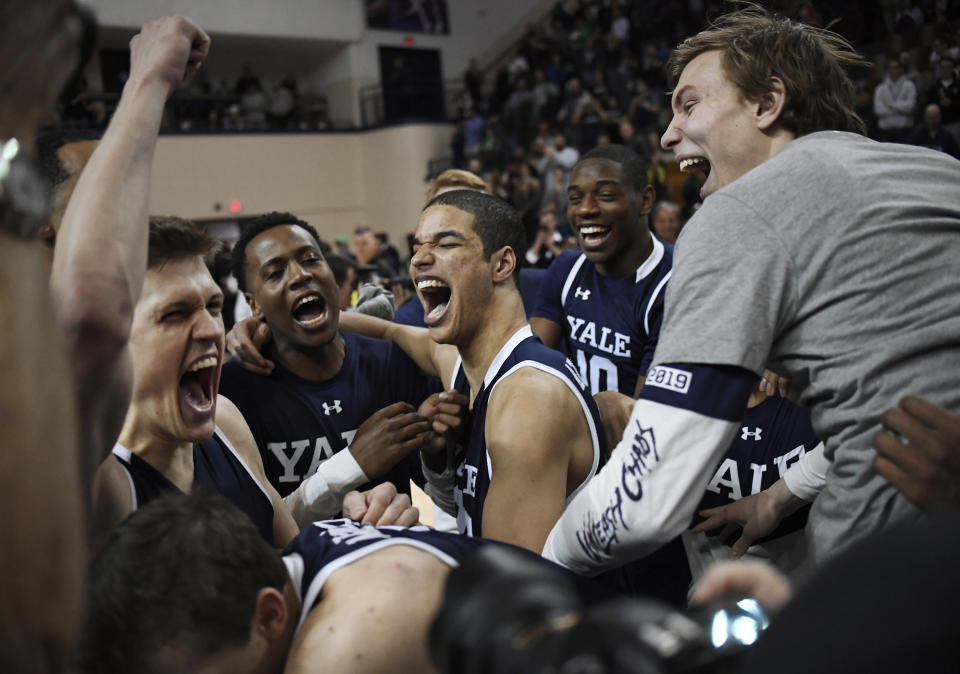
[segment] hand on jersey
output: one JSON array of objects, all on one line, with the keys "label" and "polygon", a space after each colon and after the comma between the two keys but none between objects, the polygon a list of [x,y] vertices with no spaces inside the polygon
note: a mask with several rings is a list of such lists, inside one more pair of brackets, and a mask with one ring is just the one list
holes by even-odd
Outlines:
[{"label": "hand on jersey", "polygon": [[889,431],[877,434],[874,439],[874,447],[877,453],[874,462],[875,469],[897,487],[911,501],[922,508],[933,510],[960,507],[960,417],[923,399],[911,396],[903,399],[898,407],[885,412],[882,418],[883,426]]},{"label": "hand on jersey", "polygon": [[427,440],[420,448],[429,453],[435,453],[444,450],[450,442],[456,442],[462,434],[464,420],[469,404],[469,399],[463,394],[454,389],[438,393],[432,394],[420,406],[418,413],[429,421],[431,428]]},{"label": "hand on jersey", "polygon": [[349,450],[367,477],[373,479],[381,476],[412,451],[421,447],[427,441],[431,431],[430,422],[414,410],[413,406],[405,402],[398,402],[377,411],[361,424],[349,446]]},{"label": "hand on jersey", "polygon": [[226,337],[226,350],[242,367],[257,374],[268,375],[274,370],[274,363],[262,355],[261,351],[270,340],[272,336],[269,326],[253,317],[249,317],[235,323]]},{"label": "hand on jersey", "polygon": [[344,496],[342,511],[343,516],[355,521],[376,526],[413,526],[419,523],[419,510],[412,505],[410,498],[407,494],[399,494],[395,485],[389,482],[385,482],[365,492],[351,491]]},{"label": "hand on jersey", "polygon": [[788,489],[784,480],[780,479],[769,488],[726,505],[703,510],[699,514],[707,519],[691,529],[692,533],[706,532],[724,526],[718,537],[725,542],[738,528],[742,527],[742,534],[731,547],[729,555],[731,559],[736,559],[745,554],[753,542],[770,534],[778,527],[783,518],[790,514],[806,502],[793,495]]},{"label": "hand on jersey", "polygon": [[184,78],[199,68],[209,51],[210,39],[206,33],[188,19],[180,15],[148,21],[142,25],[141,31],[130,41],[131,65],[127,86],[135,88],[144,82],[160,82],[167,88],[167,95],[171,94]]}]

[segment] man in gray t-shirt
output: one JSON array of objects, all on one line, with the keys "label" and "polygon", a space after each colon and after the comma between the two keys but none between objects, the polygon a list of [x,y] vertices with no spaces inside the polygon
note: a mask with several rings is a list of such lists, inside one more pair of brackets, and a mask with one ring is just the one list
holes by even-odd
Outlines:
[{"label": "man in gray t-shirt", "polygon": [[609,567],[650,552],[686,526],[713,466],[733,434],[751,384],[768,363],[790,377],[832,462],[825,486],[813,508],[808,529],[815,561],[900,517],[919,517],[919,512],[873,469],[872,437],[881,430],[880,414],[911,392],[955,412],[960,411],[960,262],[960,162],[939,153],[907,146],[876,143],[862,136],[863,124],[853,111],[853,87],[842,67],[863,62],[840,37],[751,9],[728,15],[677,48],[671,60],[674,117],[662,140],[684,170],[704,173],[703,205],[679,237],[660,341],[647,382],[611,460],[570,505],[548,539],[543,555],[583,572]]}]

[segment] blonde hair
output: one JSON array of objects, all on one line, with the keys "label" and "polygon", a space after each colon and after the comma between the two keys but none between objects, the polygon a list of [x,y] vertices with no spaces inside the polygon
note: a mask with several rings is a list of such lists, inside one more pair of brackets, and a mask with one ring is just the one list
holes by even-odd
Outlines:
[{"label": "blonde hair", "polygon": [[442,190],[447,192],[451,188],[469,189],[479,191],[490,194],[488,186],[484,180],[475,174],[466,170],[456,169],[448,169],[436,177],[430,184],[426,192],[426,196],[425,203],[429,203]]}]

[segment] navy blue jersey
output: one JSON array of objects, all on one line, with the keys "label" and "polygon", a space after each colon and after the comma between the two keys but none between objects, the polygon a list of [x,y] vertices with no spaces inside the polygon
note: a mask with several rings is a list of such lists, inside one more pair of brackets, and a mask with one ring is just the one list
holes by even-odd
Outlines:
[{"label": "navy blue jersey", "polygon": [[[315,473],[321,463],[350,444],[359,426],[376,411],[394,403],[404,401],[416,407],[432,393],[441,390],[440,382],[428,377],[395,345],[386,341],[349,333],[341,333],[345,343],[344,361],[339,373],[326,381],[312,381],[301,378],[277,364],[272,375],[264,376],[249,372],[233,361],[224,364],[219,391],[239,408],[252,432],[262,457],[267,478],[283,497],[294,491],[305,478]],[[400,490],[408,494],[410,478],[421,482],[419,456],[414,453],[381,478],[359,488],[363,489],[385,481],[392,481]]]},{"label": "navy blue jersey", "polygon": [[362,525],[348,519],[336,519],[316,522],[305,528],[288,545],[283,552],[283,559],[294,587],[300,596],[302,605],[300,624],[319,599],[324,584],[334,572],[366,556],[393,545],[411,546],[433,555],[451,567],[456,567],[467,557],[483,547],[500,546],[514,550],[571,579],[580,597],[589,604],[608,598],[611,594],[608,590],[528,551],[508,544],[433,530],[424,526],[406,528],[393,526],[377,527]]},{"label": "navy blue jersey", "polygon": [[393,318],[393,322],[410,326],[426,328],[424,320],[424,308],[422,303],[418,296],[415,295],[395,311]]},{"label": "navy blue jersey", "polygon": [[[545,346],[533,333],[529,326],[525,326],[511,337],[493,360],[484,378],[484,384],[473,400],[467,432],[464,458],[458,466],[454,495],[458,510],[458,528],[461,533],[473,536],[482,536],[482,517],[483,507],[492,475],[492,468],[485,441],[485,421],[489,400],[497,384],[505,377],[523,367],[532,367],[554,375],[564,382],[578,398],[589,426],[593,444],[593,466],[587,478],[568,497],[568,501],[599,468],[601,453],[604,443],[603,428],[596,404],[571,362],[558,352]],[[469,397],[471,389],[458,359],[452,386]]]},{"label": "navy blue jersey", "polygon": [[[192,486],[194,490],[207,489],[220,493],[250,517],[265,540],[272,545],[274,540],[273,531],[274,510],[271,500],[264,486],[258,481],[218,427],[208,441],[193,444],[194,476]],[[125,469],[130,482],[133,511],[163,494],[183,492],[155,468],[118,442],[113,449],[113,455]]]},{"label": "navy blue jersey", "polygon": [[[820,442],[813,430],[809,411],[779,396],[770,396],[757,406],[747,409],[741,425],[708,485],[697,510],[724,505],[769,488],[805,453],[815,448]],[[784,520],[771,537],[778,537],[802,528],[805,524],[809,508],[805,507]]]},{"label": "navy blue jersey", "polygon": [[665,287],[671,273],[673,253],[672,248],[653,238],[653,252],[634,273],[619,277],[602,276],[579,250],[564,251],[548,269],[533,316],[548,319],[562,326],[566,351],[577,365],[581,376],[594,394],[609,389],[633,397],[638,377],[644,376],[651,363],[659,336],[663,313]]}]

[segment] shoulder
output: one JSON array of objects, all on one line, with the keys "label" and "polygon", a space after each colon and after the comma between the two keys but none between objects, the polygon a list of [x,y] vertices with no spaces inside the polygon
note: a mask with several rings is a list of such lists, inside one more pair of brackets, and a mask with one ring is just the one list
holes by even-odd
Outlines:
[{"label": "shoulder", "polygon": [[216,425],[246,463],[252,466],[260,466],[262,471],[262,462],[253,436],[240,410],[229,399],[222,395],[217,396]]},{"label": "shoulder", "polygon": [[91,515],[91,532],[95,549],[105,541],[107,535],[134,509],[134,499],[131,479],[126,469],[116,457],[111,453],[100,465],[94,476],[92,488],[93,505]]},{"label": "shoulder", "polygon": [[572,386],[553,364],[538,361],[524,364],[509,373],[497,382],[490,396],[488,419],[508,416],[529,422],[541,419],[549,419],[552,426],[562,426],[570,419],[564,413],[581,409],[577,394]]}]

